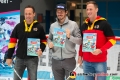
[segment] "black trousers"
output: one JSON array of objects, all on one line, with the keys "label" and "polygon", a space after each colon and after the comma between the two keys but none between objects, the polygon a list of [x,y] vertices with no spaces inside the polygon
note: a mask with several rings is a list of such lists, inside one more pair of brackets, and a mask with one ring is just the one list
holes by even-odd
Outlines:
[{"label": "black trousers", "polygon": [[[74,69],[76,65],[76,61],[74,57],[73,58],[69,58],[62,60],[58,60],[52,59],[52,69],[54,77],[55,80],[66,80],[67,78],[70,74],[70,71],[71,73]],[[74,79],[68,79],[71,80],[76,80]]]}]

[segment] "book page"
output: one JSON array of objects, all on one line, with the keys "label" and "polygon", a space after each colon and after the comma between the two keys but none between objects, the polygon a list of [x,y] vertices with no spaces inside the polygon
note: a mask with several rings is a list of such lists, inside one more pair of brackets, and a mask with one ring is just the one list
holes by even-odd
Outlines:
[{"label": "book page", "polygon": [[95,33],[84,33],[83,36],[83,42],[82,51],[85,52],[93,52],[96,48],[96,38],[97,34]]},{"label": "book page", "polygon": [[30,56],[38,56],[37,52],[36,54],[37,51],[40,47],[40,39],[32,38],[28,38],[27,47],[27,55]]},{"label": "book page", "polygon": [[53,42],[54,46],[60,47],[64,48],[65,47],[66,35],[65,31],[63,29],[59,28],[54,28],[53,38]]}]

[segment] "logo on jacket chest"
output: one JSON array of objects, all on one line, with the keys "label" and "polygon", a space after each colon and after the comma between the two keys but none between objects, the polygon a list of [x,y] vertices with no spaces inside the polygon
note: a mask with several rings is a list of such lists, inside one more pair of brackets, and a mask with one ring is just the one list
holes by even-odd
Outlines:
[{"label": "logo on jacket chest", "polygon": [[33,28],[33,31],[38,31],[38,28]]},{"label": "logo on jacket chest", "polygon": [[95,25],[94,27],[95,29],[99,29],[100,26],[99,25]]}]

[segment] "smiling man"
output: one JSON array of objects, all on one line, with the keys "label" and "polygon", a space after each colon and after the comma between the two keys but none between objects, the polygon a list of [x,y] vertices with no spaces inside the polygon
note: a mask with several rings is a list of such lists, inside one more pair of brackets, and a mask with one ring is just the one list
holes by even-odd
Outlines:
[{"label": "smiling man", "polygon": [[[54,76],[55,80],[65,80],[65,75],[67,79],[67,76],[68,78],[70,72],[75,68],[76,62],[75,58],[76,54],[75,46],[76,44],[80,45],[81,43],[81,37],[79,28],[76,22],[69,20],[67,16],[68,12],[66,7],[65,4],[58,4],[56,7],[56,13],[57,17],[56,19],[57,21],[52,24],[51,24],[48,40],[48,45],[50,49],[50,50],[52,53],[52,69]],[[61,44],[58,46],[57,46],[60,42]],[[58,30],[57,32],[55,31]],[[59,43],[56,43],[57,42]]]},{"label": "smiling man", "polygon": [[[80,27],[81,31],[81,34],[83,39],[83,43],[80,47],[78,62],[78,63],[82,64],[83,61],[83,67],[84,73],[89,75],[90,74],[94,74],[92,75],[99,73],[97,74],[101,74],[102,75],[97,76],[97,80],[106,80],[107,66],[107,50],[111,47],[116,43],[115,37],[112,30],[110,25],[109,24],[106,20],[106,19],[102,17],[97,15],[98,9],[98,5],[93,1],[89,1],[88,3],[87,1],[86,12],[88,17],[85,21],[83,25]],[[95,76],[85,76],[85,80],[95,80]],[[85,45],[85,44],[87,44],[87,49]],[[87,34],[87,38],[86,36]],[[106,76],[103,76],[104,75]]]},{"label": "smiling man", "polygon": [[[35,14],[35,10],[33,6],[29,5],[27,6],[26,6],[24,10],[24,14],[25,20],[16,25],[10,37],[10,41],[8,47],[8,51],[7,58],[6,62],[9,66],[12,65],[12,59],[11,59],[15,50],[16,43],[18,42],[17,47],[16,54],[16,58],[14,67],[20,77],[22,77],[24,72],[25,68],[27,68],[29,76],[30,76],[30,80],[37,80],[37,73],[38,61],[38,57],[42,55],[42,53],[44,50],[46,46],[46,38],[44,30],[42,26],[35,20],[34,21]],[[28,44],[29,46],[28,41],[31,39],[33,39],[33,41],[40,40],[39,45],[36,45],[41,49],[37,49],[35,53],[36,54],[37,52],[37,55],[36,56],[32,55],[27,55],[30,53],[26,50],[28,50]],[[18,76],[17,76],[15,72],[14,75],[14,80],[20,80]]]}]

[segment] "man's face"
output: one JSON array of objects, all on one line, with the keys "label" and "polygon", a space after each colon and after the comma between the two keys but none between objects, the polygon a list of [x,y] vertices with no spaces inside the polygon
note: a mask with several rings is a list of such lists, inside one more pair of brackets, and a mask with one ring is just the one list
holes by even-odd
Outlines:
[{"label": "man's face", "polygon": [[56,12],[57,18],[60,20],[64,19],[66,17],[67,11],[66,11],[62,9],[57,9]]},{"label": "man's face", "polygon": [[98,10],[99,9],[95,7],[94,4],[88,4],[86,8],[86,11],[87,15],[90,19],[94,18],[97,14]]},{"label": "man's face", "polygon": [[24,13],[25,19],[27,23],[31,23],[34,19],[35,15],[35,13],[34,13],[32,8],[25,8]]}]

